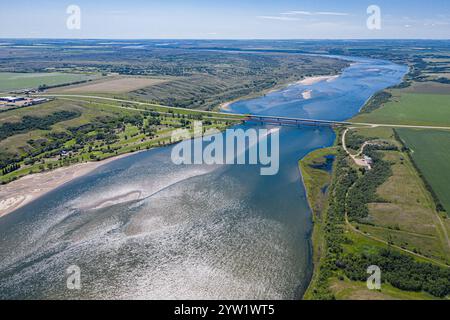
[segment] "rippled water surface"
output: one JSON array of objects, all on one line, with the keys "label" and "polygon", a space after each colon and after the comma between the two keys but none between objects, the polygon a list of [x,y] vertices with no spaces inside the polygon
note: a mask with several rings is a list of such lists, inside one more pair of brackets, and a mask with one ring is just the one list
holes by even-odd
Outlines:
[{"label": "rippled water surface", "polygon": [[[311,217],[296,162],[312,150],[333,144],[335,136],[329,128],[284,128],[280,129],[280,173],[274,176],[260,176],[260,167],[247,165],[232,165],[210,166],[205,165],[175,166],[170,159],[171,148],[162,148],[136,154],[110,163],[88,175],[68,183],[0,220],[0,298],[53,298],[236,299],[293,299],[301,297],[311,277],[311,258],[310,247]],[[399,83],[407,68],[386,62],[359,59],[334,81],[324,81],[308,86],[295,84],[261,98],[237,102],[230,107],[233,112],[278,115],[308,118],[343,120],[355,114],[372,94],[381,89]],[[81,270],[82,289],[71,291],[66,288],[66,267],[77,264]],[[304,90],[311,90],[311,99],[305,99],[303,94]]]}]

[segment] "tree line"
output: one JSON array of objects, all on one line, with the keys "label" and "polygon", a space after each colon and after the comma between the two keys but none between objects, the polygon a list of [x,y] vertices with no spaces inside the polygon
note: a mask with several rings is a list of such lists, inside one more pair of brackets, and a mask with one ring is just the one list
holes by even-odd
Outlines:
[{"label": "tree line", "polygon": [[66,121],[75,118],[79,117],[81,113],[77,111],[70,111],[63,110],[54,113],[43,117],[31,116],[27,115],[22,118],[20,122],[7,122],[0,125],[0,141],[14,135],[28,132],[34,130],[49,130],[51,126],[59,122]]},{"label": "tree line", "polygon": [[[374,168],[370,171],[361,176],[349,165],[346,153],[340,148],[334,164],[333,179],[330,189],[328,202],[329,206],[323,215],[322,220],[324,237],[323,254],[320,260],[318,273],[312,288],[312,298],[322,300],[336,299],[330,288],[329,278],[336,277],[342,280],[344,275],[354,281],[366,281],[368,277],[367,268],[372,265],[378,265],[382,271],[382,280],[396,288],[408,291],[424,291],[436,297],[444,297],[450,294],[450,270],[430,263],[420,262],[411,257],[396,251],[392,248],[373,248],[370,254],[361,252],[348,252],[344,251],[344,245],[350,245],[354,242],[344,234],[345,226],[344,216],[347,210],[357,218],[367,213],[366,206],[371,196],[363,196],[357,192],[357,183],[366,193],[375,194],[376,187],[387,179],[391,173],[390,164],[379,156],[374,148],[368,152],[374,158]],[[363,186],[363,180],[367,186]]]}]

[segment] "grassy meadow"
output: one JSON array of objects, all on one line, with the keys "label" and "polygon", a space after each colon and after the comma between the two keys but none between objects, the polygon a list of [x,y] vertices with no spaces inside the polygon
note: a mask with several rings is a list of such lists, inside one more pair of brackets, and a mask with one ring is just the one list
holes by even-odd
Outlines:
[{"label": "grassy meadow", "polygon": [[37,88],[42,85],[51,86],[58,85],[91,79],[94,77],[83,74],[57,73],[59,72],[49,73],[20,73],[4,72],[0,72],[0,92],[6,92],[15,90],[33,88]]}]

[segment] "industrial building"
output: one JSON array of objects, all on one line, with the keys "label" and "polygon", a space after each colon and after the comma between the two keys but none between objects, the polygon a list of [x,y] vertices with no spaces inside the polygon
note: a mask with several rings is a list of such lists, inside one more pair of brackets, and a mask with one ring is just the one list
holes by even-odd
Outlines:
[{"label": "industrial building", "polygon": [[8,110],[14,108],[25,107],[39,104],[44,103],[49,101],[49,99],[45,98],[15,97],[10,96],[6,96],[4,97],[0,97],[0,107],[4,110]]},{"label": "industrial building", "polygon": [[20,101],[24,101],[26,99],[23,97],[15,97],[7,96],[5,97],[0,97],[0,101],[5,101],[9,103],[15,103]]}]

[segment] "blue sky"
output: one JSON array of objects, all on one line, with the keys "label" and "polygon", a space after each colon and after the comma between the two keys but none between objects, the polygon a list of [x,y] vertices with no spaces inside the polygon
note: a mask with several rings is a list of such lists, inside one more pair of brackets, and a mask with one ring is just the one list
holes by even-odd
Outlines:
[{"label": "blue sky", "polygon": [[[271,0],[222,0],[135,0],[119,1],[115,0],[29,1],[18,0],[9,2],[0,0],[0,38],[24,37],[29,38],[98,38],[121,39],[189,38],[202,39],[325,39],[388,38],[401,38],[450,39],[450,4],[448,0],[373,0],[369,1],[361,0]],[[81,8],[81,30],[69,30],[66,26],[66,21],[69,16],[66,12],[67,6],[74,4]],[[381,30],[369,30],[366,25],[368,6],[375,4],[381,8]]]}]

